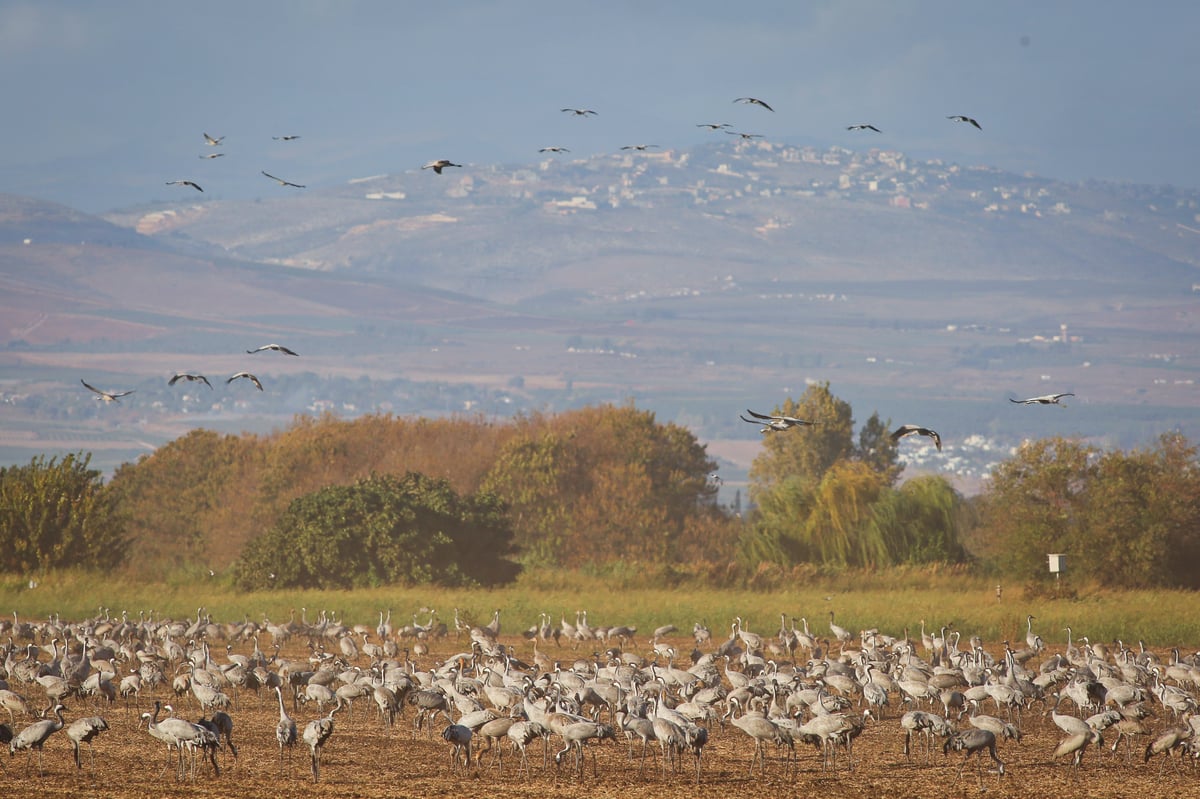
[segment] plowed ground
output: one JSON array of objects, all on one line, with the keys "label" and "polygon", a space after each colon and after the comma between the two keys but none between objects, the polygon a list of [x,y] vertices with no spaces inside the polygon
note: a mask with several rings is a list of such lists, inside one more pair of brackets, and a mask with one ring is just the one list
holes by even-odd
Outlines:
[{"label": "plowed ground", "polygon": [[[886,718],[870,724],[855,744],[853,770],[841,759],[836,770],[823,770],[819,754],[811,748],[799,748],[797,769],[786,775],[780,754],[772,749],[765,773],[748,773],[754,748],[751,738],[733,726],[713,728],[698,787],[690,755],[681,772],[662,775],[659,762],[648,755],[641,772],[623,737],[588,747],[589,757],[582,778],[569,767],[542,766],[541,744],[533,744],[530,773],[518,775],[518,758],[504,745],[503,770],[489,753],[465,775],[450,773],[449,748],[439,735],[446,722],[436,721],[432,736],[413,733],[414,708],[408,706],[391,731],[383,728],[373,704],[362,700],[335,718],[335,730],[323,754],[319,783],[314,786],[307,751],[301,746],[281,764],[273,730],[280,715],[273,696],[263,692],[262,699],[244,692],[232,713],[239,756],[219,754],[220,775],[204,764],[193,778],[178,779],[163,746],[138,725],[139,711],[118,700],[111,706],[75,697],[67,699],[66,721],[99,712],[112,728],[95,740],[95,770],[90,769],[85,746],[83,770],[76,769],[65,732],[55,733],[45,745],[43,776],[23,753],[4,758],[0,771],[0,796],[62,796],[119,799],[138,797],[325,797],[329,799],[466,796],[505,799],[600,797],[680,797],[698,794],[734,799],[769,796],[934,797],[988,795],[1019,797],[1139,797],[1200,796],[1200,773],[1191,763],[1165,762],[1161,755],[1143,764],[1144,739],[1135,745],[1132,760],[1108,750],[1114,735],[1107,734],[1104,748],[1088,749],[1078,771],[1065,759],[1054,760],[1051,754],[1063,736],[1038,706],[1024,713],[1024,742],[1000,742],[999,755],[1007,764],[1007,776],[984,773],[981,788],[973,760],[959,778],[960,753],[943,756],[939,742],[933,756],[904,757],[899,705],[894,697]],[[195,721],[201,714],[193,698],[176,698],[168,685],[140,698],[140,710],[152,709],[153,698],[174,702],[179,715]],[[418,665],[424,667],[465,647],[452,638],[430,642],[431,653]],[[321,714],[314,707],[287,709],[302,730],[307,721]],[[569,663],[580,653],[550,645],[547,653]],[[308,654],[302,642],[287,645],[282,654],[300,659]],[[38,687],[12,686],[40,705]],[[519,639],[505,639],[520,653],[528,653],[530,645]],[[1161,715],[1150,723],[1158,731],[1171,723]],[[550,754],[562,744],[552,737]],[[17,718],[18,731],[29,721]]]}]

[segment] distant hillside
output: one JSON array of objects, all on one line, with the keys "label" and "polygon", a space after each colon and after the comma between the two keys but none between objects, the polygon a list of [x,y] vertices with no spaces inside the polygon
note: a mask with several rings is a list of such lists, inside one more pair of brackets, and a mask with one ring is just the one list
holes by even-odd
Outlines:
[{"label": "distant hillside", "polygon": [[912,161],[898,152],[819,151],[759,143],[683,152],[624,154],[574,161],[549,159],[534,166],[466,170],[438,176],[426,171],[358,180],[337,189],[303,192],[263,202],[195,202],[185,206],[110,215],[109,219],[167,240],[208,244],[236,257],[303,268],[384,274],[504,302],[567,291],[598,299],[637,290],[656,294],[701,286],[697,282],[727,273],[742,281],[794,279],[817,281],[1059,279],[1134,281],[1134,272],[1165,285],[1188,288],[1200,261],[1200,196],[1171,189],[1102,184],[1068,184],[981,168]]},{"label": "distant hillside", "polygon": [[[1167,187],[1068,182],[914,159],[889,151],[820,150],[756,143],[456,170],[439,176],[428,170],[359,179],[331,189],[292,191],[261,201],[218,201],[197,195],[92,217],[39,201],[0,197],[0,318],[0,397],[14,412],[0,419],[0,460],[103,436],[102,443],[126,457],[199,425],[234,431],[272,429],[298,413],[508,414],[629,400],[694,429],[735,475],[754,456],[756,429],[736,417],[745,408],[767,409],[819,379],[851,402],[860,421],[871,414],[938,427],[946,446],[940,454],[909,441],[903,452],[914,468],[945,471],[976,482],[1000,453],[1033,435],[1076,435],[1110,446],[1137,446],[1172,428],[1200,439],[1200,323],[1193,286],[1200,282],[1200,195]],[[77,384],[82,376],[137,392],[119,406],[100,407]],[[1068,409],[1013,406],[1007,398],[1068,390],[1079,396]],[[215,374],[214,390],[164,385],[177,368]],[[298,359],[244,350],[275,340],[302,353]],[[265,379],[262,393],[223,378],[245,368]]]}]

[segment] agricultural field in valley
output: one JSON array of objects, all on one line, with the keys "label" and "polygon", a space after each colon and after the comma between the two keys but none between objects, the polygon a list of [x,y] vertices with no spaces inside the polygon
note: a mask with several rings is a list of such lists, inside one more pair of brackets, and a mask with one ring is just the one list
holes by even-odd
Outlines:
[{"label": "agricultural field in valley", "polygon": [[[1117,746],[1115,728],[1104,731],[1102,745],[1088,746],[1077,769],[1070,756],[1054,757],[1054,749],[1067,737],[1049,716],[1054,690],[1065,690],[1069,678],[1051,690],[1049,702],[1032,701],[1011,716],[1023,733],[1021,741],[1000,740],[997,753],[1007,766],[1001,778],[987,759],[981,776],[972,760],[960,776],[961,753],[942,754],[942,738],[935,738],[931,754],[919,737],[906,757],[901,715],[914,708],[944,714],[941,700],[903,702],[897,689],[855,740],[851,756],[839,749],[835,763],[824,763],[818,748],[796,743],[794,765],[786,766],[786,749],[767,743],[765,768],[753,763],[755,741],[728,718],[728,703],[716,703],[696,789],[696,760],[685,751],[679,769],[663,773],[658,744],[652,740],[642,763],[640,739],[632,754],[624,735],[588,745],[581,775],[568,754],[557,768],[552,757],[563,746],[559,735],[549,736],[547,762],[541,742],[532,743],[526,773],[506,740],[481,761],[452,774],[449,745],[440,736],[449,721],[439,717],[415,730],[416,706],[406,703],[389,729],[369,695],[334,715],[334,730],[322,753],[319,788],[313,785],[308,751],[301,742],[281,759],[274,732],[281,711],[273,691],[226,688],[237,756],[224,749],[215,756],[219,776],[207,761],[177,777],[174,756],[147,732],[139,717],[157,702],[173,704],[176,715],[194,721],[207,714],[192,691],[174,692],[171,680],[190,671],[176,660],[163,663],[164,684],[112,702],[77,696],[64,698],[66,722],[99,712],[111,728],[94,741],[94,767],[85,745],[82,770],[75,766],[66,732],[54,733],[45,745],[43,776],[23,752],[5,760],[0,785],[41,796],[289,796],[364,797],[478,795],[517,797],[672,796],[712,791],[733,797],[772,795],[897,796],[971,795],[1080,797],[1197,795],[1195,760],[1157,755],[1143,763],[1145,748],[1162,731],[1180,722],[1152,695],[1153,676],[1145,687],[1149,733]],[[228,669],[232,656],[253,654],[257,643],[238,629],[258,615],[258,646],[271,660],[264,672],[298,673],[312,668],[314,654],[322,654],[346,677],[373,673],[367,644],[379,645],[379,619],[369,612],[337,615],[358,652],[347,657],[336,637],[298,630],[275,648],[258,604],[253,611],[215,617],[208,627],[180,614],[175,640],[181,647],[208,642],[212,662]],[[659,639],[657,657],[646,626],[624,639],[542,640],[535,644],[519,631],[527,625],[524,615],[506,611],[497,643],[549,681],[556,670],[579,672],[610,660],[609,647],[656,662],[656,675],[665,675],[672,651],[676,667],[691,666],[693,650],[711,654],[730,637],[730,627],[713,624],[711,640],[696,647],[689,618],[676,618],[679,628]],[[470,633],[456,630],[452,617],[398,604],[391,634],[401,663],[407,658],[417,672],[466,661],[456,655],[472,652]],[[813,683],[812,654],[802,648],[788,653],[765,617],[754,621],[768,672],[782,683]],[[1056,631],[1021,617],[1019,627],[1008,630],[1013,649],[1023,649],[1028,625],[1054,642],[1025,662],[1032,675],[1066,650]],[[311,703],[296,705],[286,684],[284,709],[300,728],[329,712]],[[9,674],[9,685],[39,709],[48,702],[43,688]],[[725,691],[746,669],[736,659],[715,666]],[[412,610],[415,624],[445,620],[447,633],[413,635],[406,618]],[[615,609],[590,614],[592,626],[614,621],[620,597],[615,594],[597,603]],[[827,611],[811,613],[812,630],[821,638],[833,639]],[[829,694],[848,693],[850,715],[861,715],[861,696],[830,681]],[[653,613],[635,592],[625,597],[632,615],[645,617]],[[914,654],[929,663],[931,656],[916,628],[909,631]],[[325,619],[327,631],[337,628],[315,604],[294,619]],[[1010,712],[987,699],[978,711],[1008,720]],[[861,630],[843,648],[852,662],[863,649]],[[983,648],[995,660],[1004,660],[1004,644],[988,639]],[[115,663],[114,687],[137,665]],[[1185,692],[1193,697],[1197,688],[1173,671],[1167,683],[1185,682]],[[1105,662],[1117,672],[1116,646],[1107,645]],[[481,657],[474,664],[503,670],[503,661]],[[968,651],[970,631],[964,623],[957,648]],[[1164,665],[1173,653],[1146,641]],[[841,648],[835,640],[822,645],[835,661]],[[1079,714],[1066,698],[1057,707],[1064,714]],[[32,720],[18,713],[14,724],[19,733]],[[470,621],[480,627],[490,614],[480,609]],[[879,651],[894,661],[896,651],[881,640]],[[957,730],[971,729],[966,716],[958,721],[951,712]],[[292,614],[279,612],[273,624],[285,625]],[[32,643],[11,629],[17,647]],[[1047,617],[1063,609],[1045,601]],[[478,693],[484,705],[493,704],[485,692]],[[352,605],[352,594],[335,597]],[[52,646],[37,632],[36,643]],[[160,635],[145,642],[163,645]],[[787,691],[775,691],[781,705]]]}]

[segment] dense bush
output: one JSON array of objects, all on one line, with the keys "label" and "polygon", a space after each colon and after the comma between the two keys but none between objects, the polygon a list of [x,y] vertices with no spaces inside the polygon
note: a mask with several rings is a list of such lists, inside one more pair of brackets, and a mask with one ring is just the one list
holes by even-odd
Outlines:
[{"label": "dense bush", "polygon": [[373,476],[349,486],[330,486],[294,500],[274,527],[249,543],[235,567],[235,581],[244,588],[283,587],[344,588],[389,584],[495,585],[512,581],[518,570],[511,559],[512,532],[501,504],[492,494],[459,497],[446,482],[410,472],[403,477]]}]

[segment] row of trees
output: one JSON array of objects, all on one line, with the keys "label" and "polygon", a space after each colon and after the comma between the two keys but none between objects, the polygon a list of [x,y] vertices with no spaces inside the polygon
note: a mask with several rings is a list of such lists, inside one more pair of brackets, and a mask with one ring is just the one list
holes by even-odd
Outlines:
[{"label": "row of trees", "polygon": [[1200,577],[1190,567],[1200,553],[1200,476],[1196,450],[1184,437],[1172,434],[1145,451],[1103,452],[1080,441],[1053,439],[1031,442],[995,469],[985,494],[967,500],[940,476],[919,476],[898,485],[900,470],[888,420],[872,415],[856,433],[851,406],[819,383],[775,410],[819,421],[813,427],[766,434],[750,473],[752,509],[743,516],[717,505],[712,461],[691,432],[631,406],[599,406],[553,415],[536,414],[499,425],[483,418],[408,420],[385,416],[300,418],[288,429],[265,436],[224,436],[199,429],[118,470],[106,486],[82,455],[0,470],[0,570],[24,573],[66,565],[121,566],[148,576],[186,567],[231,568],[242,585],[348,586],[394,582],[497,583],[513,579],[518,565],[588,567],[621,562],[739,564],[748,575],[762,562],[853,568],[973,560],[983,568],[1028,580],[1045,579],[1045,553],[1070,552],[1073,572],[1122,586],[1157,585],[1200,586]]},{"label": "row of trees", "polygon": [[1143,450],[1105,452],[1076,440],[1053,438],[1030,442],[994,470],[988,491],[980,499],[979,524],[972,539],[979,554],[1003,572],[1033,580],[1046,575],[1046,553],[1070,553],[1070,569],[1081,577],[1115,586],[1200,586],[1200,467],[1195,446],[1179,433],[1163,435],[1154,446]]}]

